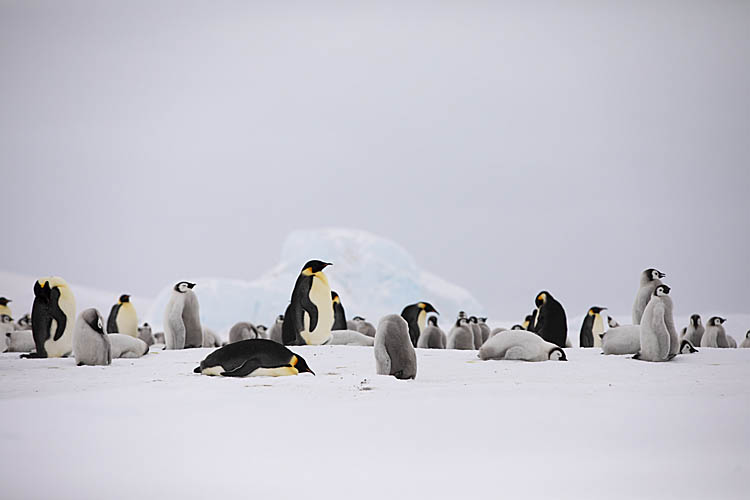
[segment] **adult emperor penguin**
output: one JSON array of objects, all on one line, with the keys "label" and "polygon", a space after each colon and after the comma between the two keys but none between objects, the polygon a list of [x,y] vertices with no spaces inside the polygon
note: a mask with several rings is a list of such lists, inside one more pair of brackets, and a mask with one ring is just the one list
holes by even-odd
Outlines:
[{"label": "adult emperor penguin", "polygon": [[534,333],[522,330],[509,330],[500,333],[490,338],[479,350],[478,357],[483,360],[508,360],[541,361],[553,360],[560,361],[568,361],[565,353],[561,347],[546,341]]},{"label": "adult emperor penguin", "polygon": [[665,274],[653,268],[650,268],[643,271],[640,278],[640,286],[633,306],[632,315],[632,321],[633,325],[639,325],[646,307],[654,293],[655,288],[663,283],[660,278],[666,277]]},{"label": "adult emperor penguin", "polygon": [[729,345],[723,324],[727,319],[716,316],[710,318],[706,326],[704,335],[701,340],[700,347],[725,348],[729,347]]},{"label": "adult emperor penguin", "polygon": [[430,316],[428,319],[428,325],[424,330],[420,336],[417,345],[418,348],[446,349],[446,334],[439,328],[436,316]]},{"label": "adult emperor penguin", "polygon": [[284,319],[284,315],[279,315],[276,319],[271,327],[268,332],[268,339],[283,345],[282,335],[282,331]]},{"label": "adult emperor penguin", "polygon": [[164,318],[164,328],[166,349],[177,349],[202,347],[203,333],[200,321],[199,306],[197,297],[192,289],[196,284],[185,281],[181,281],[174,286],[170,299],[166,307]]},{"label": "adult emperor penguin", "polygon": [[109,336],[105,333],[103,320],[98,310],[94,308],[89,308],[80,313],[76,321],[73,334],[73,350],[76,362],[78,366],[87,365],[111,365],[110,341]]},{"label": "adult emperor penguin", "polygon": [[[660,362],[672,360],[676,353],[671,352],[672,336],[667,326],[667,316],[672,314],[672,305],[669,297],[670,287],[664,284],[659,284],[654,291],[654,294],[643,312],[640,328],[640,351],[632,358],[654,362]],[[676,346],[673,351],[678,351],[680,346]],[[676,344],[677,340],[675,333],[674,341]]]},{"label": "adult emperor penguin", "polygon": [[429,302],[419,302],[407,306],[402,310],[401,317],[407,322],[412,346],[416,347],[420,335],[426,325],[426,315],[431,312],[440,315]]},{"label": "adult emperor penguin", "polygon": [[478,323],[478,318],[475,316],[469,316],[469,326],[471,330],[473,335],[474,349],[479,349],[482,344],[482,335],[481,330]]},{"label": "adult emperor penguin", "polygon": [[284,315],[284,320],[282,330],[282,337],[284,345],[320,345],[325,343],[331,338],[331,330],[334,320],[334,313],[331,292],[327,277],[323,272],[326,267],[333,264],[317,260],[311,260],[304,265],[296,281],[292,294],[290,303]]},{"label": "adult emperor penguin", "polygon": [[449,332],[446,349],[469,350],[474,350],[474,338],[473,333],[468,323],[468,319],[462,311],[459,315],[455,324]]},{"label": "adult emperor penguin", "polygon": [[531,314],[527,315],[524,320],[521,324],[521,329],[529,331],[534,331],[530,328],[533,328],[533,322],[536,314],[536,310]]},{"label": "adult emperor penguin", "polygon": [[742,348],[750,348],[750,330],[748,330],[745,337],[739,347]]},{"label": "adult emperor penguin", "polygon": [[8,304],[13,301],[5,297],[0,297],[0,315],[6,315],[12,318],[12,313],[10,308]]},{"label": "adult emperor penguin", "polygon": [[607,309],[605,308],[596,306],[592,306],[588,311],[585,317],[580,331],[579,346],[582,348],[601,347],[601,334],[605,332],[604,321],[601,312]]},{"label": "adult emperor penguin", "polygon": [[688,340],[695,346],[700,346],[705,330],[701,318],[699,314],[693,314],[690,318],[689,323],[684,338]]},{"label": "adult emperor penguin", "polygon": [[120,358],[140,358],[149,352],[149,346],[143,340],[123,334],[109,334],[110,348],[111,355],[113,359]]},{"label": "adult emperor penguin", "polygon": [[248,339],[226,345],[214,351],[206,357],[193,371],[204,375],[232,377],[261,376],[281,376],[296,375],[300,373],[314,373],[308,366],[305,360],[282,345],[269,339]]},{"label": "adult emperor penguin", "polygon": [[229,335],[229,343],[233,343],[245,340],[262,338],[256,328],[252,323],[243,321],[235,324],[230,328]]},{"label": "adult emperor penguin", "polygon": [[391,375],[399,379],[415,379],[417,372],[417,362],[415,350],[410,337],[409,327],[403,316],[393,314],[383,317],[379,322],[375,336],[374,351],[376,363],[376,372],[380,375]]},{"label": "adult emperor penguin", "polygon": [[107,333],[120,333],[138,338],[138,324],[136,311],[130,300],[130,295],[124,294],[119,297],[118,302],[112,306],[107,322]]},{"label": "adult emperor penguin", "polygon": [[334,316],[334,322],[331,330],[348,330],[346,318],[345,311],[341,303],[340,298],[336,291],[331,291],[331,296],[333,304]]},{"label": "adult emperor penguin", "polygon": [[534,323],[533,332],[536,333],[546,341],[557,345],[562,348],[566,346],[567,334],[567,321],[566,314],[562,305],[547,291],[542,291],[536,296],[535,303],[537,307],[537,312]]},{"label": "adult emperor penguin", "polygon": [[36,348],[36,352],[20,356],[24,358],[36,358],[61,357],[69,355],[72,350],[76,305],[73,294],[65,280],[59,277],[40,278],[34,285],[35,297],[32,308],[32,329]]}]

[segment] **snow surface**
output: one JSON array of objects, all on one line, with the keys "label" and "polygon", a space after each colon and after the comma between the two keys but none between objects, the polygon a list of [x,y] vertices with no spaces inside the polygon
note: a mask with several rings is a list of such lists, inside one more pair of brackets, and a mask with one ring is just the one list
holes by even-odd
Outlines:
[{"label": "snow surface", "polygon": [[413,382],[376,375],[372,347],[319,346],[294,348],[318,374],[279,378],[223,379],[192,374],[193,367],[212,350],[153,351],[139,360],[115,359],[110,367],[76,367],[73,359],[20,360],[17,354],[0,354],[0,481],[3,498],[114,499],[299,498],[306,500],[348,498],[570,498],[747,498],[747,479],[750,473],[750,349],[708,349],[661,364],[600,355],[598,349],[567,349],[570,362],[479,362],[474,351],[418,350],[418,376]]}]

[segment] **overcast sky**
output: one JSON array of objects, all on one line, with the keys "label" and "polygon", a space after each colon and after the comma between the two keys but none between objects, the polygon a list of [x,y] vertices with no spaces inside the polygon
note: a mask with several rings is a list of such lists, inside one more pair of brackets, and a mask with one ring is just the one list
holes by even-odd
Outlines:
[{"label": "overcast sky", "polygon": [[750,200],[750,2],[506,2],[384,3],[371,7],[311,2],[49,2],[0,0],[0,153],[5,221],[1,268],[34,275],[59,274],[71,282],[151,296],[176,276],[213,276],[252,279],[277,263],[283,237],[295,228],[329,226],[361,228],[395,240],[413,254],[422,267],[470,289],[491,313],[505,318],[529,312],[536,292],[546,287],[576,316],[595,303],[629,313],[642,268],[654,266],[667,273],[679,313],[750,312]]}]

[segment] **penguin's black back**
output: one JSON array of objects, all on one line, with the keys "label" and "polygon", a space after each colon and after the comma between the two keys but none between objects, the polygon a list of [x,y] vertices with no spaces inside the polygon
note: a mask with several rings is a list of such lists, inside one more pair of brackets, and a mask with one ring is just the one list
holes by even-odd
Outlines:
[{"label": "penguin's black back", "polygon": [[334,322],[331,330],[348,330],[346,320],[345,311],[341,303],[333,303],[334,315]]},{"label": "penguin's black back", "polygon": [[310,318],[310,331],[314,330],[317,325],[317,308],[309,297],[309,293],[312,287],[314,277],[300,274],[297,279],[291,297],[291,302],[285,313],[285,320],[282,326],[282,340],[284,345],[304,345],[305,342],[300,333],[304,327],[303,311],[307,311]]},{"label": "penguin's black back", "polygon": [[221,365],[225,371],[231,371],[239,367],[249,359],[255,360],[261,368],[274,368],[288,365],[295,354],[284,346],[268,339],[248,339],[226,345],[214,351],[201,361],[200,368],[211,367]]},{"label": "penguin's black back", "polygon": [[567,336],[567,318],[563,306],[547,292],[547,299],[540,307],[538,316],[535,323],[535,332],[546,341],[555,344],[559,347],[564,348]]},{"label": "penguin's black back", "polygon": [[[34,287],[35,297],[32,307],[32,333],[35,343],[37,353],[37,357],[48,357],[44,346],[45,342],[52,336],[54,340],[58,340],[64,332],[68,319],[59,306],[60,290],[56,287],[52,288],[48,285],[44,288],[37,282]],[[57,323],[56,331],[54,333],[50,331],[52,319],[55,319]]]},{"label": "penguin's black back", "polygon": [[107,333],[118,333],[117,321],[117,317],[119,310],[122,304],[118,302],[118,303],[112,306],[108,319],[107,324]]},{"label": "penguin's black back", "polygon": [[581,328],[579,340],[581,348],[589,348],[594,346],[593,327],[595,316],[590,314],[586,314]]},{"label": "penguin's black back", "polygon": [[421,310],[417,303],[404,308],[401,314],[402,318],[407,321],[409,334],[413,346],[416,347],[420,334],[418,322],[418,317]]}]

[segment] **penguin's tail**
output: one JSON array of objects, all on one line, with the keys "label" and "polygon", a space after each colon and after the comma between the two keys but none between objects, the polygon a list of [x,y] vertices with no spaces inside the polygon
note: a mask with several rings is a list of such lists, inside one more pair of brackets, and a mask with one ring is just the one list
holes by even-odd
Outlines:
[{"label": "penguin's tail", "polygon": [[201,367],[199,366],[197,367],[193,370],[193,373],[201,373]]}]

